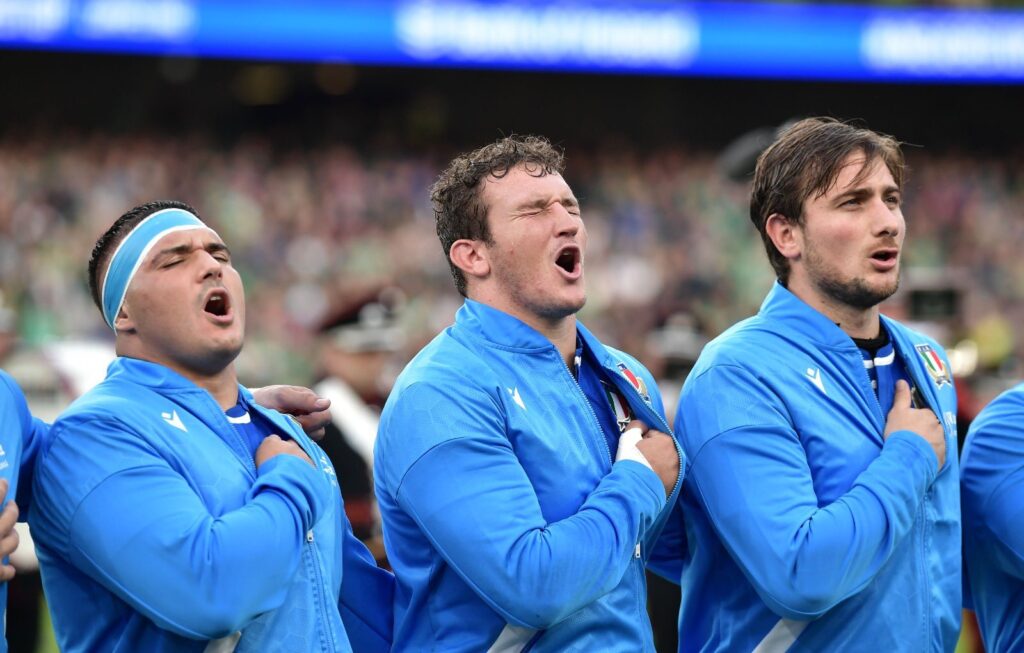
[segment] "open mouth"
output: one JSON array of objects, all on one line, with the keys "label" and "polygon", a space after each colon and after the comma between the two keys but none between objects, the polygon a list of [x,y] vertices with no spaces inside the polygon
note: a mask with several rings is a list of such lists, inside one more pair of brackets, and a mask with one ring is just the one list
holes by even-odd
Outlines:
[{"label": "open mouth", "polygon": [[229,296],[225,290],[213,290],[208,297],[204,307],[205,312],[217,317],[224,317],[228,315],[230,310],[230,305]]},{"label": "open mouth", "polygon": [[871,255],[871,259],[877,261],[884,263],[894,262],[898,255],[898,250],[894,249],[888,249],[884,250],[879,250]]},{"label": "open mouth", "polygon": [[581,261],[581,254],[580,249],[574,246],[570,246],[561,251],[555,260],[555,264],[566,272],[570,274],[577,272]]}]

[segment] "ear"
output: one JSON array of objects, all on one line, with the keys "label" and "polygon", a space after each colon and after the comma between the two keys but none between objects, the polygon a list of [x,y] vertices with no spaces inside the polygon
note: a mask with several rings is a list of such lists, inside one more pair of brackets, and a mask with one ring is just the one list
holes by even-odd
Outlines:
[{"label": "ear", "polygon": [[802,230],[800,225],[779,213],[773,213],[766,219],[765,228],[767,234],[777,249],[786,259],[793,260],[799,259],[802,253],[804,244]]},{"label": "ear", "polygon": [[117,314],[114,321],[114,329],[118,334],[125,333],[135,333],[134,321],[130,315],[131,311],[127,299],[122,305]]},{"label": "ear", "polygon": [[454,242],[449,251],[451,262],[466,275],[467,279],[472,278],[481,280],[490,274],[491,268],[487,250],[485,244],[479,240],[461,239]]}]

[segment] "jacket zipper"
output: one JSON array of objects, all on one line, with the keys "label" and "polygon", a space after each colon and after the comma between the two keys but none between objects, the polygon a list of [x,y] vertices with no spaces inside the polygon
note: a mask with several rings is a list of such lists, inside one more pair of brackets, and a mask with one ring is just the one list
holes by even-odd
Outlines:
[{"label": "jacket zipper", "polygon": [[[646,618],[645,605],[639,589],[645,585],[643,581],[644,567],[642,559],[642,542],[638,541],[635,545],[631,566],[636,570],[636,580],[634,584],[634,593],[636,600],[637,609],[643,618]],[[615,462],[610,452],[607,440],[603,434],[603,430],[594,410],[574,375],[569,370],[563,363],[563,368],[570,377],[587,407],[595,425],[597,425],[600,438],[611,464]],[[665,426],[666,433],[672,433],[663,420],[653,409],[651,412],[657,417],[661,425]],[[682,470],[675,485],[678,486],[682,477]],[[602,365],[607,373],[607,366]],[[630,389],[635,395],[635,390]]]},{"label": "jacket zipper", "polygon": [[[676,482],[669,497],[680,492],[685,471],[684,466],[678,443],[672,434],[672,431],[665,420],[657,411],[650,407],[649,413],[653,415],[663,429],[663,432],[673,438],[676,444],[680,467]],[[621,392],[626,384],[621,380],[621,376],[605,364],[601,363],[602,367],[614,379],[613,383]],[[637,391],[630,384],[625,392],[630,395],[639,397]],[[641,398],[641,404],[646,405]]]},{"label": "jacket zipper", "polygon": [[565,364],[560,360],[563,369],[572,381],[584,403],[587,407],[589,413],[592,418],[592,425],[597,426],[597,432],[601,437],[599,438],[607,455],[607,459],[611,465],[615,462],[610,450],[607,440],[603,433],[603,428],[595,412],[578,381]]},{"label": "jacket zipper", "polygon": [[[931,587],[931,576],[927,562],[927,543],[929,512],[931,502],[932,490],[930,486],[925,493],[920,510],[921,517],[918,564],[926,587]],[[943,437],[947,452],[947,464],[949,460],[949,440],[945,424],[941,415],[937,414],[937,410],[942,410],[937,398],[934,398],[935,408],[930,407],[932,402],[924,401],[923,392],[920,392],[924,407],[932,411],[936,415],[943,430]],[[926,615],[922,623],[923,629],[923,641],[928,642],[930,635],[931,616],[933,609],[932,600],[930,594],[926,594],[924,598]],[[913,373],[914,367],[910,364],[914,362],[906,356],[901,348],[900,355],[908,375],[916,386],[921,386]],[[941,466],[936,473],[936,478],[942,470]]]},{"label": "jacket zipper", "polygon": [[317,601],[319,605],[322,619],[324,636],[326,641],[324,643],[330,646],[328,650],[333,651],[337,648],[334,639],[333,629],[326,606],[324,591],[324,584],[321,571],[319,557],[312,528],[306,532],[306,541],[310,551],[316,579],[315,592]]}]

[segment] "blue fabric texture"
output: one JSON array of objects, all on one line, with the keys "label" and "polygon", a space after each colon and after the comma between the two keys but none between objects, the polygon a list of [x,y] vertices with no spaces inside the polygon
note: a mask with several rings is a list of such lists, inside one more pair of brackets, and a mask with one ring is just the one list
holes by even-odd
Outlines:
[{"label": "blue fabric texture", "polygon": [[[30,415],[22,390],[7,373],[0,370],[0,478],[8,480],[9,486],[2,506],[14,498],[20,511],[19,519],[25,521],[30,508],[30,490],[36,453],[47,434],[48,425]],[[7,596],[7,583],[0,583],[0,615],[6,614]],[[0,635],[0,653],[6,653],[7,647],[5,639]],[[8,562],[5,557],[4,564]]]},{"label": "blue fabric texture", "polygon": [[[57,420],[38,459],[30,518],[58,642],[64,653],[101,651],[136,652],[204,651],[208,641],[241,632],[236,652],[313,651],[337,652],[386,650],[390,635],[391,575],[377,569],[365,547],[353,537],[345,517],[333,468],[323,453],[294,422],[273,411],[251,406],[279,432],[297,441],[317,464],[316,468],[295,456],[279,455],[256,469],[252,456],[209,393],[161,365],[120,357],[109,366],[107,379],[78,400]],[[364,639],[348,641],[354,631]],[[252,396],[239,385],[247,402]]]},{"label": "blue fabric texture", "polygon": [[[959,494],[955,420],[956,397],[943,352],[934,341],[883,317],[903,367],[945,428],[947,459],[940,471],[931,445],[914,433],[899,430],[884,439],[886,419],[865,370],[860,350],[840,328],[777,283],[756,316],[737,324],[707,346],[681,392],[676,431],[690,459],[680,504],[689,544],[680,582],[684,588],[680,622],[680,651],[750,651],[775,634],[771,651],[953,651],[958,637],[961,602]],[[934,375],[928,369],[925,356],[933,357]]]},{"label": "blue fabric texture", "polygon": [[964,554],[969,588],[986,652],[1001,653],[1024,650],[1024,383],[1003,393],[988,405],[972,423],[963,449],[961,475],[964,533]]},{"label": "blue fabric texture", "polygon": [[[646,608],[644,561],[676,499],[679,483],[668,498],[657,475],[639,462],[615,462],[594,410],[553,344],[517,318],[467,299],[454,324],[436,337],[403,371],[384,409],[375,452],[376,491],[383,519],[385,543],[396,577],[394,651],[482,652],[501,640],[505,651],[654,651]],[[634,414],[655,428],[669,433],[653,377],[633,358],[604,346],[580,324],[577,329],[586,351],[629,402]]]}]

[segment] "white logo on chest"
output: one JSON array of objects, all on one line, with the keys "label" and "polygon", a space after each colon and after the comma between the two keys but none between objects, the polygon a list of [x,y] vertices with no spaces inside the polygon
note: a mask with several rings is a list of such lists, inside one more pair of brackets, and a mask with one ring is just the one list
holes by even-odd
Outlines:
[{"label": "white logo on chest", "polygon": [[824,385],[822,376],[819,369],[814,368],[807,368],[806,373],[807,377],[822,393],[827,395]]},{"label": "white logo on chest", "polygon": [[184,432],[188,431],[175,410],[170,413],[163,412],[161,416],[167,424]]},{"label": "white logo on chest", "polygon": [[519,392],[518,387],[514,388],[507,388],[508,391],[513,400],[521,409],[526,410],[526,406],[521,397]]}]

